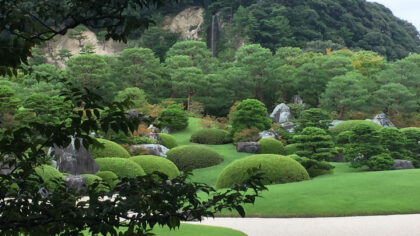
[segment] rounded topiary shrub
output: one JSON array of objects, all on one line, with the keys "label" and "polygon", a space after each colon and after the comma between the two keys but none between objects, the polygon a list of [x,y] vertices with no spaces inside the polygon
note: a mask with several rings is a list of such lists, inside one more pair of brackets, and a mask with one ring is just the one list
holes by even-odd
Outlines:
[{"label": "rounded topiary shrub", "polygon": [[161,138],[162,144],[164,146],[168,148],[169,149],[171,149],[177,146],[178,146],[178,145],[175,139],[172,135],[163,133],[159,133],[159,137]]},{"label": "rounded topiary shrub", "polygon": [[119,182],[118,177],[114,172],[110,171],[100,171],[95,174],[100,177],[106,183],[111,187],[109,188],[114,188],[118,182]]},{"label": "rounded topiary shrub", "polygon": [[220,144],[224,144],[228,142],[228,138],[229,134],[227,131],[219,129],[213,128],[209,128],[205,129],[202,129],[197,131],[192,134],[190,141],[195,143],[206,144],[215,145]]},{"label": "rounded topiary shrub", "polygon": [[306,169],[308,173],[311,178],[314,177],[322,175],[331,173],[333,168],[335,168],[334,166],[325,161],[319,161],[317,160],[304,157],[301,157],[295,154],[287,156],[297,161]]},{"label": "rounded topiary shrub", "polygon": [[188,125],[188,117],[186,111],[185,111],[179,106],[174,104],[169,106],[164,110],[163,110],[159,118],[158,119],[159,125],[162,127],[167,127],[171,129],[172,130],[180,130],[185,129]]},{"label": "rounded topiary shrub", "polygon": [[263,154],[285,154],[285,152],[283,144],[281,142],[274,138],[264,138],[266,139],[262,139],[259,141],[260,145],[260,153]]},{"label": "rounded topiary shrub", "polygon": [[47,188],[51,190],[54,190],[57,185],[57,181],[62,181],[64,180],[64,176],[62,173],[52,166],[48,165],[42,165],[35,168],[35,173],[39,176],[40,176],[46,185]]},{"label": "rounded topiary shrub", "polygon": [[113,157],[126,158],[130,157],[130,155],[127,150],[126,150],[120,145],[114,142],[104,139],[97,139],[98,142],[104,145],[104,147],[103,148],[99,147],[90,146],[89,150],[93,157],[94,158]]},{"label": "rounded topiary shrub", "polygon": [[194,169],[203,168],[212,166],[222,163],[223,159],[218,153],[207,147],[196,145],[186,145],[184,146],[180,146],[172,149],[168,151],[167,155],[168,159],[172,161],[178,168],[179,170],[186,171],[190,171]]},{"label": "rounded topiary shrub", "polygon": [[298,151],[297,146],[299,144],[289,144],[284,147],[284,148],[286,155],[290,155],[294,154]]},{"label": "rounded topiary shrub", "polygon": [[380,154],[370,157],[367,161],[367,166],[368,166],[370,170],[379,171],[383,170],[387,170],[391,169],[394,164],[394,160],[389,154],[383,153],[384,154]]},{"label": "rounded topiary shrub", "polygon": [[262,167],[260,168],[264,173],[265,182],[268,183],[276,184],[300,181],[309,180],[309,175],[304,167],[292,158],[280,155],[270,154],[259,154],[250,156],[234,161],[224,168],[217,181],[216,188],[223,188],[232,187],[236,184],[241,183],[250,177],[249,169]]},{"label": "rounded topiary shrub", "polygon": [[172,162],[164,158],[159,156],[147,155],[140,155],[142,156],[137,156],[131,157],[128,159],[136,163],[141,166],[144,170],[146,174],[151,174],[156,171],[164,174],[168,176],[168,178],[172,179],[179,175],[179,171],[175,164]]},{"label": "rounded topiary shrub", "polygon": [[378,124],[374,122],[370,121],[362,120],[348,120],[337,125],[333,128],[329,129],[330,133],[333,135],[337,135],[342,132],[345,131],[350,131],[358,125],[363,124],[367,125],[377,131],[381,129],[383,127]]},{"label": "rounded topiary shrub", "polygon": [[100,171],[111,171],[115,173],[119,178],[136,178],[134,177],[145,175],[145,172],[141,166],[134,162],[128,159],[124,158],[99,158],[95,160],[97,162]]},{"label": "rounded topiary shrub", "polygon": [[94,174],[82,174],[81,177],[82,175],[85,179],[86,186],[92,186],[92,185],[97,183],[99,185],[97,185],[95,190],[98,192],[108,192],[109,190],[109,189],[105,184],[104,186],[104,182],[102,178]]},{"label": "rounded topiary shrub", "polygon": [[405,147],[408,150],[412,153],[413,158],[420,160],[420,144],[419,146],[420,139],[420,127],[407,127],[409,128],[404,128],[400,130],[405,136],[407,140]]}]

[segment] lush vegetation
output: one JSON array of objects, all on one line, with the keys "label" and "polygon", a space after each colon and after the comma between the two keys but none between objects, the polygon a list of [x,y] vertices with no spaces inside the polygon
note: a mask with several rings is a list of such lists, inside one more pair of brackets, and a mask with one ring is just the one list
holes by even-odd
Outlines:
[{"label": "lush vegetation", "polygon": [[257,155],[254,155],[234,161],[230,164],[221,172],[216,184],[216,188],[224,188],[233,186],[236,184],[241,182],[249,177],[249,169],[256,168],[260,168],[264,173],[264,180],[268,183],[276,184],[281,183],[285,183],[308,180],[309,176],[305,168],[296,161],[288,157],[279,155],[269,154],[261,154]]},{"label": "lush vegetation", "polygon": [[371,127],[372,129],[377,130],[381,129],[381,126],[375,123],[370,121],[358,120],[349,120],[344,122],[343,122],[335,126],[334,128],[330,129],[330,132],[335,135],[337,135],[345,131],[350,131],[355,127],[360,124],[366,125]]},{"label": "lush vegetation", "polygon": [[172,135],[163,133],[159,133],[159,137],[161,138],[162,144],[164,146],[168,148],[169,149],[173,148],[177,146],[178,146],[178,145],[175,138]]},{"label": "lush vegetation", "polygon": [[130,155],[127,150],[126,150],[120,145],[114,142],[104,139],[97,139],[97,140],[102,146],[92,146],[89,151],[91,151],[90,152],[94,158],[113,157],[126,158],[130,157]]},{"label": "lush vegetation", "polygon": [[285,154],[284,148],[282,143],[279,141],[273,138],[264,138],[266,139],[262,139],[259,141],[260,147],[260,153],[263,154]]},{"label": "lush vegetation", "polygon": [[136,178],[134,177],[145,175],[145,172],[142,167],[133,161],[129,159],[123,158],[111,158],[107,157],[109,158],[104,158],[96,159],[96,163],[98,164],[100,172],[101,171],[111,171],[116,174],[119,178]]},{"label": "lush vegetation", "polygon": [[213,128],[208,128],[210,129],[205,129],[199,130],[192,134],[191,138],[191,142],[203,144],[217,145],[218,144],[224,144],[229,142],[229,134],[227,131],[219,129]]},{"label": "lush vegetation", "polygon": [[140,156],[137,156],[131,157],[128,159],[136,163],[142,167],[146,174],[151,174],[154,172],[160,172],[168,176],[169,180],[170,179],[174,178],[180,174],[178,169],[173,162],[170,161],[164,158],[158,156],[148,155],[144,155]]},{"label": "lush vegetation", "polygon": [[180,146],[172,149],[167,153],[168,159],[172,161],[178,168],[179,170],[186,171],[190,171],[195,169],[207,167],[220,164],[224,159],[215,151],[207,147],[202,146],[188,145],[183,145],[185,146]]},{"label": "lush vegetation", "polygon": [[110,188],[114,188],[119,181],[118,182],[118,177],[114,172],[110,171],[100,171],[95,174],[102,179]]},{"label": "lush vegetation", "polygon": [[187,127],[188,125],[188,119],[187,114],[180,106],[176,105],[170,105],[164,110],[162,112],[159,118],[159,125],[162,127],[167,127],[171,129],[172,130],[181,130]]}]

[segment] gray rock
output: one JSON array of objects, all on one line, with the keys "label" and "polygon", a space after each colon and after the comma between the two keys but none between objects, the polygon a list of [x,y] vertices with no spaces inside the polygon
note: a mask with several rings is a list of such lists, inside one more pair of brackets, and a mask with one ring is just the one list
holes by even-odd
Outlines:
[{"label": "gray rock", "polygon": [[260,139],[271,138],[279,139],[279,136],[277,132],[273,130],[267,130],[259,132]]},{"label": "gray rock", "polygon": [[270,115],[270,118],[275,122],[279,123],[283,123],[287,122],[291,119],[293,118],[290,109],[286,104],[282,103],[278,105],[277,105],[273,111]]},{"label": "gray rock", "polygon": [[75,140],[76,139],[72,138],[72,142],[67,147],[63,148],[56,146],[52,147],[49,152],[52,156],[56,163],[56,167],[59,171],[64,173],[68,173],[72,175],[89,174],[95,174],[99,169],[97,164],[90,153],[83,145],[80,138],[80,148],[77,150],[75,146]]},{"label": "gray rock", "polygon": [[162,145],[158,144],[141,144],[137,145],[131,145],[129,149],[130,153],[134,151],[137,148],[141,148],[147,151],[149,155],[154,155],[164,157],[166,158],[167,157],[166,153],[170,150],[169,149]]},{"label": "gray rock", "polygon": [[291,100],[290,103],[302,105],[305,105],[302,99],[299,95],[294,95]]},{"label": "gray rock", "polygon": [[74,190],[78,192],[82,190],[84,187],[86,181],[85,178],[79,175],[72,175],[70,176],[66,176],[65,181],[67,187]]},{"label": "gray rock", "polygon": [[343,120],[334,120],[330,123],[329,128],[332,128],[336,126],[341,123],[346,122]]},{"label": "gray rock", "polygon": [[161,131],[161,133],[164,133],[169,134],[171,131],[169,127],[164,127]]},{"label": "gray rock", "polygon": [[237,152],[254,153],[259,153],[260,149],[260,144],[257,142],[240,142],[236,144],[236,146]]},{"label": "gray rock", "polygon": [[0,159],[1,157],[2,162],[0,162],[0,174],[3,175],[9,175],[15,168],[15,166],[10,164],[15,160],[12,159],[15,159],[14,156],[12,156],[8,154],[0,154]]},{"label": "gray rock", "polygon": [[288,122],[280,124],[281,127],[291,133],[294,132],[294,128],[298,125],[295,123],[291,122]]},{"label": "gray rock", "polygon": [[393,165],[392,169],[394,170],[409,169],[413,169],[415,168],[411,161],[405,160],[395,159],[394,165]]},{"label": "gray rock", "polygon": [[162,144],[162,141],[159,135],[160,131],[160,130],[152,125],[151,125],[147,128],[152,131],[151,132],[145,135],[145,137],[153,139],[157,141],[157,144]]},{"label": "gray rock", "polygon": [[395,127],[395,125],[387,118],[386,114],[382,113],[383,114],[378,114],[374,117],[375,118],[371,120],[369,119],[365,119],[373,122],[374,122],[382,126],[383,127]]}]

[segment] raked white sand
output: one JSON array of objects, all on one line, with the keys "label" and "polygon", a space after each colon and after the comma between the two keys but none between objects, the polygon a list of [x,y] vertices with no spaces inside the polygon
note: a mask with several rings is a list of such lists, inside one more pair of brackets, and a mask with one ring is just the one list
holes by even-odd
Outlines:
[{"label": "raked white sand", "polygon": [[413,215],[400,215],[378,216],[335,217],[327,218],[214,218],[207,218],[201,222],[187,222],[190,223],[226,227],[239,230],[250,236],[420,236],[420,213]]}]

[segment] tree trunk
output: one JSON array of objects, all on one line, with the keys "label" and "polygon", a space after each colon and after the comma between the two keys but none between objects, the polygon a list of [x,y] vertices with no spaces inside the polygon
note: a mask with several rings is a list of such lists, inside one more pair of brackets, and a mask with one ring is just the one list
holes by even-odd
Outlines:
[{"label": "tree trunk", "polygon": [[344,111],[344,107],[340,107],[339,118],[339,120],[342,120],[343,119]]}]

